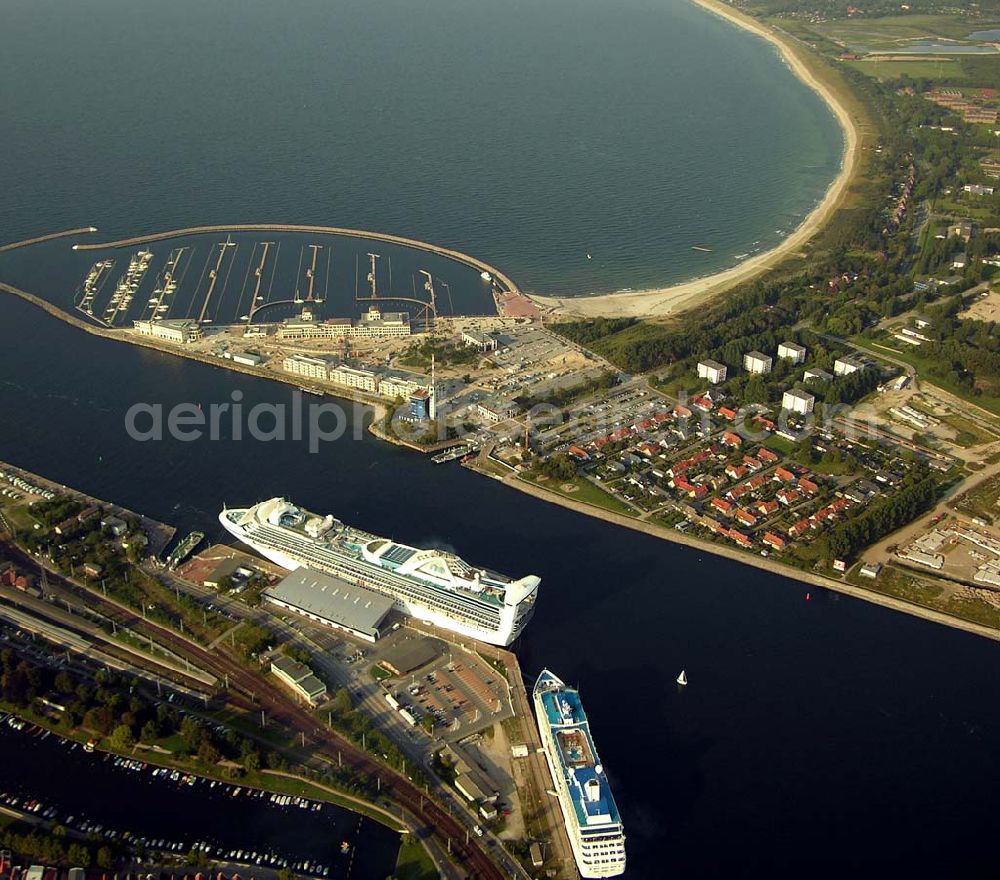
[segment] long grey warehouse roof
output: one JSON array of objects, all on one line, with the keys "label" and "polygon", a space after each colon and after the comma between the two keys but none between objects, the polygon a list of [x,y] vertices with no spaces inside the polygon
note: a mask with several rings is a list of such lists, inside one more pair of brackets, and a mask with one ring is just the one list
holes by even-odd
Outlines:
[{"label": "long grey warehouse roof", "polygon": [[266,591],[265,596],[294,606],[304,612],[358,632],[375,635],[379,625],[394,604],[391,598],[361,586],[351,584],[332,576],[306,568],[300,568],[287,575],[281,582]]}]

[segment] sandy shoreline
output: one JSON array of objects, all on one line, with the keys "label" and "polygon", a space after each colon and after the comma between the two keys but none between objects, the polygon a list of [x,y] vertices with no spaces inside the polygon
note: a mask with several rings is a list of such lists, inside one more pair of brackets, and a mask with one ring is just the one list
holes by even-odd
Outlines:
[{"label": "sandy shoreline", "polygon": [[841,168],[820,202],[797,228],[777,246],[722,272],[676,285],[640,291],[573,297],[530,296],[542,307],[556,309],[559,313],[587,317],[652,317],[669,315],[694,306],[711,296],[773,268],[787,255],[801,248],[824,225],[839,203],[857,166],[859,155],[859,137],[855,122],[832,88],[813,75],[787,40],[777,33],[719,0],[691,0],[696,4],[736,25],[761,37],[775,45],[795,76],[818,94],[831,109],[844,133],[845,144]]}]

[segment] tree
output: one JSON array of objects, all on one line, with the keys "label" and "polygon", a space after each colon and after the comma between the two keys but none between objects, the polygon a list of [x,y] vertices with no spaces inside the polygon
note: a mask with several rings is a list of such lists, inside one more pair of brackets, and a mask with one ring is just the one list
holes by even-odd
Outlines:
[{"label": "tree", "polygon": [[149,743],[155,740],[159,737],[159,728],[155,721],[151,719],[146,722],[141,729],[140,738],[143,742]]},{"label": "tree", "polygon": [[110,741],[111,748],[117,751],[123,751],[131,748],[134,743],[134,739],[131,728],[125,724],[120,724],[114,728],[111,734]]},{"label": "tree", "polygon": [[107,846],[102,846],[97,850],[96,857],[97,866],[104,869],[112,869],[114,861],[112,850]]}]

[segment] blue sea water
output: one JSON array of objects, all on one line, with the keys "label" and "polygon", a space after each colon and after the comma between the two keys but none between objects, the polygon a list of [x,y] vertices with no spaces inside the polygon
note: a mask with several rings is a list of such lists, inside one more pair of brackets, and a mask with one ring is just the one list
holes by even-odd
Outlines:
[{"label": "blue sea water", "polygon": [[426,0],[297,0],[285,4],[262,0],[86,0],[4,0],[0,33],[0,104],[4,109],[4,139],[0,170],[0,237],[8,241],[64,227],[94,224],[113,237],[201,223],[272,221],[317,223],[393,232],[460,248],[510,271],[527,290],[574,294],[663,284],[730,267],[739,255],[772,246],[818,202],[839,167],[843,136],[821,99],[792,76],[772,46],[683,0]]},{"label": "blue sea water", "polygon": [[[173,0],[4,0],[0,6],[0,238],[7,241],[92,222],[112,237],[211,222],[286,221],[381,229],[451,245],[502,266],[529,289],[554,292],[639,288],[726,267],[735,255],[773,243],[815,204],[837,169],[842,138],[825,106],[787,71],[771,46],[680,0],[374,0]],[[20,301],[0,297],[0,458],[179,525],[218,532],[219,508],[279,493],[368,529],[417,543],[446,542],[475,563],[543,578],[537,613],[516,648],[528,679],[546,666],[579,685],[628,830],[629,878],[694,877],[991,876],[1000,725],[992,643],[833,594],[776,576],[599,522],[522,495],[455,466],[441,466],[371,439],[344,439],[311,456],[300,443],[132,443],[123,430],[124,411],[135,401],[220,403],[238,388],[249,404],[289,401],[285,386],[85,335]],[[673,682],[682,667],[692,683],[681,693]]]}]

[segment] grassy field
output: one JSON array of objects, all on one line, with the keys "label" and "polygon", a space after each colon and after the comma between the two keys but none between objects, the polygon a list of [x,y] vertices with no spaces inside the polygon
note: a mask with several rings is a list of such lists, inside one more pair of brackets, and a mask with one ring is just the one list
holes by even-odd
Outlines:
[{"label": "grassy field", "polygon": [[[844,19],[811,25],[817,33],[839,44],[855,48],[874,50],[898,49],[914,41],[938,38],[965,41],[970,33],[991,28],[990,22],[972,21],[965,15],[906,15],[877,18],[864,18]],[[968,41],[974,44],[979,41]]]},{"label": "grassy field", "polygon": [[994,477],[988,479],[971,489],[958,496],[951,504],[954,509],[969,516],[994,518],[1000,511],[997,504],[1000,499],[1000,477]]},{"label": "grassy field", "polygon": [[875,345],[872,340],[856,334],[850,341],[868,351],[875,357],[889,356],[907,363],[914,367],[923,378],[930,381],[935,385],[956,396],[995,415],[1000,415],[1000,398],[985,395],[973,397],[966,388],[951,383],[937,372],[935,363],[919,356],[913,348],[903,350],[892,348],[881,341],[879,345]]},{"label": "grassy field", "polygon": [[[555,492],[573,500],[604,508],[615,513],[636,516],[636,511],[621,501],[586,480],[579,478],[574,479],[571,484],[553,479],[544,480],[540,482],[531,478],[523,477],[544,489]],[[565,487],[572,485],[571,491]]]},{"label": "grassy field", "polygon": [[393,876],[396,880],[436,880],[439,875],[432,861],[421,844],[407,836],[400,850]]},{"label": "grassy field", "polygon": [[876,78],[893,79],[908,75],[911,79],[946,80],[951,81],[967,79],[961,62],[945,58],[933,61],[925,60],[923,56],[912,60],[885,60],[867,59],[845,62],[849,66],[865,74]]}]

